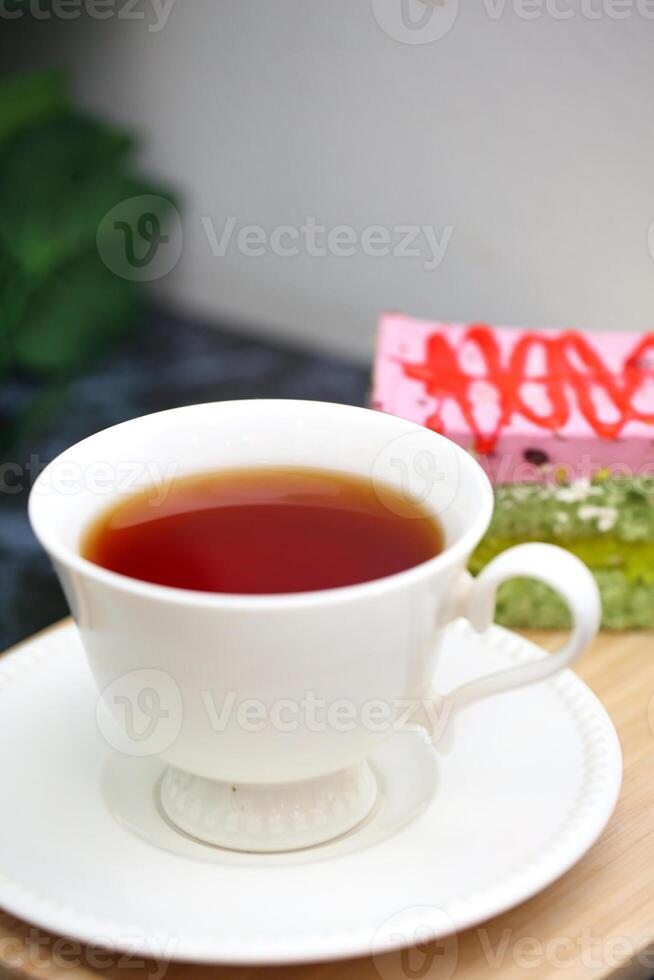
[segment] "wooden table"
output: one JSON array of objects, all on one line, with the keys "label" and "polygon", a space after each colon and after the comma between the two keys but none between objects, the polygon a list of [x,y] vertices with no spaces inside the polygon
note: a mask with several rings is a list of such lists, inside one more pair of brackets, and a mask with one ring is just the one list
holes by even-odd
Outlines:
[{"label": "wooden table", "polygon": [[[623,980],[654,977],[654,633],[604,633],[578,665],[578,673],[600,697],[618,729],[624,757],[624,783],[617,809],[601,839],[571,871],[539,895],[493,920],[431,948],[343,962],[273,969],[189,966],[185,964],[164,964],[103,954],[46,933],[0,913],[0,977],[95,980],[99,977],[159,980],[164,975],[170,980],[265,980],[303,980],[310,977],[338,980],[475,980],[482,977],[521,978],[619,978]],[[536,641],[552,647],[558,639],[551,634],[529,634]]]}]

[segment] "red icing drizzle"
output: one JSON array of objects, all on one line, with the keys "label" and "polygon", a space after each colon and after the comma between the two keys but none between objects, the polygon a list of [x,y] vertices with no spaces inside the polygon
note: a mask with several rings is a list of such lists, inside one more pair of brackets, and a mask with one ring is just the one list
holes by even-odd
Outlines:
[{"label": "red icing drizzle", "polygon": [[[441,433],[444,427],[441,412],[442,405],[449,398],[456,402],[474,439],[475,450],[482,453],[491,452],[514,414],[519,414],[544,429],[554,432],[566,425],[572,411],[576,408],[599,438],[615,439],[630,420],[654,424],[654,412],[642,412],[634,404],[644,380],[654,378],[654,333],[645,334],[622,365],[611,370],[582,334],[569,330],[556,335],[532,332],[521,334],[507,358],[503,358],[496,334],[488,325],[474,324],[467,328],[457,343],[453,345],[443,333],[434,332],[427,339],[423,363],[401,362],[405,375],[422,383],[428,394],[438,400],[438,408],[424,421],[427,426]],[[472,395],[472,386],[482,380],[492,386],[497,396],[497,418],[493,427],[486,431],[482,428]],[[525,399],[522,388],[526,382],[540,384],[549,402],[549,410],[539,414]],[[474,375],[466,373],[460,360],[465,344],[474,344],[483,364],[483,371]],[[539,348],[546,368],[542,374],[528,375],[529,356]],[[600,391],[612,408],[610,420],[600,417],[592,392]]]}]

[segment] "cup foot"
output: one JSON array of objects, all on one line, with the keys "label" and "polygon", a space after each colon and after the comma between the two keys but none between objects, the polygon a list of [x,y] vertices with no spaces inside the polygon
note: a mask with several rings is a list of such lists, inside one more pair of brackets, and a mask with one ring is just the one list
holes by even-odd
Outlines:
[{"label": "cup foot", "polygon": [[366,761],[338,772],[306,781],[268,785],[256,785],[218,782],[170,766],[166,771],[160,785],[160,799],[163,810],[174,826],[197,839],[213,845],[240,851],[275,853],[310,847],[338,837],[352,829],[368,815],[374,806],[377,794],[376,780]]}]

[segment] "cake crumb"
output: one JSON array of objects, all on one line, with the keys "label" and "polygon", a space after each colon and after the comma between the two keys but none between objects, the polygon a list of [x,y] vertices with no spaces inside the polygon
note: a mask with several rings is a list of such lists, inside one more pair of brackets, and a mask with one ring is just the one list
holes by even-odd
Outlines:
[{"label": "cake crumb", "polygon": [[613,529],[618,519],[618,512],[617,508],[610,506],[600,506],[586,505],[578,509],[578,516],[582,521],[596,520],[597,524],[597,529],[601,532],[607,532]]}]

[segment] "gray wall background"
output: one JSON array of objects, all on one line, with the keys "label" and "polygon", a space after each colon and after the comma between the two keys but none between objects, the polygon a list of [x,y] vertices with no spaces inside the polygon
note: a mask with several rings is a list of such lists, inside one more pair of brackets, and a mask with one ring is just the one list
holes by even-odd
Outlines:
[{"label": "gray wall background", "polygon": [[[142,131],[144,164],[183,189],[183,248],[176,268],[154,285],[160,300],[189,313],[343,352],[362,361],[369,360],[376,316],[387,307],[423,316],[529,325],[572,325],[597,329],[654,328],[654,263],[647,239],[654,212],[654,2],[643,0],[481,0],[442,0],[431,12],[418,0],[405,0],[407,17],[427,22],[423,29],[402,26],[400,0],[173,0],[166,22],[151,0],[141,0],[128,12],[118,0],[101,21],[87,12],[75,18],[1,23],[3,68],[66,61],[74,68],[79,98]],[[350,225],[359,242],[353,255],[308,255],[301,242],[299,255],[246,255],[233,240],[223,256],[213,255],[205,230],[209,221],[218,238],[230,216],[237,227],[259,225],[267,235],[283,224],[299,229],[308,218],[327,227]],[[449,226],[447,247],[438,267],[425,268],[431,257],[421,232],[418,256],[370,256],[360,247],[360,234],[375,225],[385,226],[396,245],[395,226],[430,226],[439,239]]]}]

